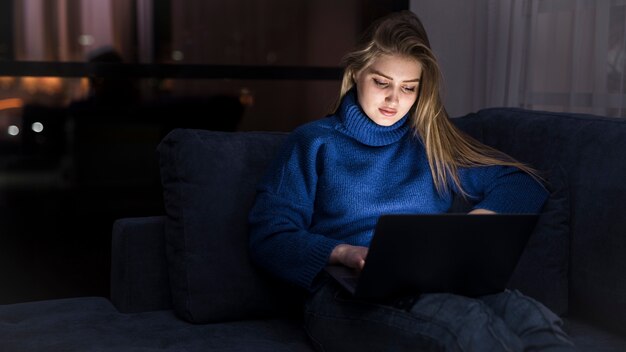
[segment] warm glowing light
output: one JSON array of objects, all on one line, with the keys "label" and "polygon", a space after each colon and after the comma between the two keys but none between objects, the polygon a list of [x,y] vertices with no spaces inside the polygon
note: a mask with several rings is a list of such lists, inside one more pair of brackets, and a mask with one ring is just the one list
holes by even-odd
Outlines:
[{"label": "warm glowing light", "polygon": [[63,88],[63,83],[60,77],[42,77],[39,79],[40,85],[39,83],[40,90],[49,95],[57,94],[61,92]]},{"label": "warm glowing light", "polygon": [[8,134],[12,136],[16,136],[18,135],[20,131],[18,127],[15,125],[10,125],[8,128]]},{"label": "warm glowing light", "polygon": [[184,55],[182,51],[176,50],[172,52],[172,59],[176,61],[180,61],[184,59]]},{"label": "warm glowing light", "polygon": [[89,79],[84,77],[80,79],[79,89],[79,93],[81,96],[85,96],[88,94],[90,87]]},{"label": "warm glowing light", "polygon": [[59,77],[33,77],[27,76],[21,78],[21,84],[25,91],[30,94],[43,93],[49,95],[53,95],[62,92],[63,88],[63,80]]},{"label": "warm glowing light", "polygon": [[39,122],[34,122],[31,127],[34,132],[38,133],[42,132],[44,128],[43,124]]},{"label": "warm glowing light", "polygon": [[91,35],[87,34],[83,34],[78,37],[78,41],[80,45],[87,46],[92,45],[94,42],[94,37]]},{"label": "warm glowing light", "polygon": [[12,109],[16,108],[20,108],[24,105],[22,99],[16,98],[10,98],[8,99],[4,99],[0,100],[0,110]]},{"label": "warm glowing light", "polygon": [[21,78],[21,84],[25,91],[30,94],[35,94],[38,90],[38,82],[37,77],[34,77],[26,76]]},{"label": "warm glowing light", "polygon": [[239,100],[242,105],[248,107],[252,107],[254,104],[254,96],[250,90],[251,89],[245,88],[241,88],[240,91]]},{"label": "warm glowing light", "polygon": [[1,78],[0,76],[0,88],[6,89],[12,87],[15,82],[15,77],[2,76]]}]

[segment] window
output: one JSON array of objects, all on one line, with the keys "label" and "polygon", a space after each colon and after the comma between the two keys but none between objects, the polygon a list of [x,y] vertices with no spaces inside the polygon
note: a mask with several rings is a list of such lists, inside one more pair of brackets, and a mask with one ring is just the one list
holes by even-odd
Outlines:
[{"label": "window", "polygon": [[324,116],[338,94],[341,56],[354,45],[357,33],[373,19],[393,10],[408,9],[408,1],[388,0],[239,0],[217,1],[195,0],[0,0],[0,233],[0,266],[8,269],[0,275],[0,281],[12,283],[0,293],[0,304],[39,299],[89,295],[108,296],[111,224],[115,218],[164,214],[155,148],[163,135],[173,128],[184,127],[228,130],[290,130],[303,123]]}]

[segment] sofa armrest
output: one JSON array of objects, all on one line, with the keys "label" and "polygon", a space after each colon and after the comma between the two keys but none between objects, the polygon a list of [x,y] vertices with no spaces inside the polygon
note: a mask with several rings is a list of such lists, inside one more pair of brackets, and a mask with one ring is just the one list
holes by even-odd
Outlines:
[{"label": "sofa armrest", "polygon": [[120,312],[127,313],[168,309],[172,308],[166,253],[166,249],[164,229],[165,219],[163,215],[154,217],[126,218],[117,220],[113,226],[112,241],[111,286],[111,300]]}]

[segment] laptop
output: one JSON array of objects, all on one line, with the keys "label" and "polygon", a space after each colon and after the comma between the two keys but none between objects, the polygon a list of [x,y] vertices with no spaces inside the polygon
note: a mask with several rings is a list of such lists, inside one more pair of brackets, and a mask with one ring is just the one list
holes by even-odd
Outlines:
[{"label": "laptop", "polygon": [[501,214],[479,215],[455,214],[439,214],[435,215],[384,215],[379,218],[369,249],[365,265],[361,272],[339,265],[328,265],[325,270],[356,298],[369,299],[385,299],[425,293],[445,292],[474,297],[500,292],[505,289],[537,221],[538,214]]}]

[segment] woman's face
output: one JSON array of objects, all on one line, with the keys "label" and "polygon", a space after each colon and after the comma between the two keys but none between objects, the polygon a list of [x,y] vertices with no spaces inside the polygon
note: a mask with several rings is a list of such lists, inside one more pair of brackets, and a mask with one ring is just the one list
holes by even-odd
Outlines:
[{"label": "woman's face", "polygon": [[416,101],[419,83],[422,71],[422,65],[416,60],[405,56],[389,55],[382,55],[373,61],[370,66],[357,73],[355,77],[359,103],[366,115],[375,123],[382,126],[390,126],[400,120],[411,108]]}]

